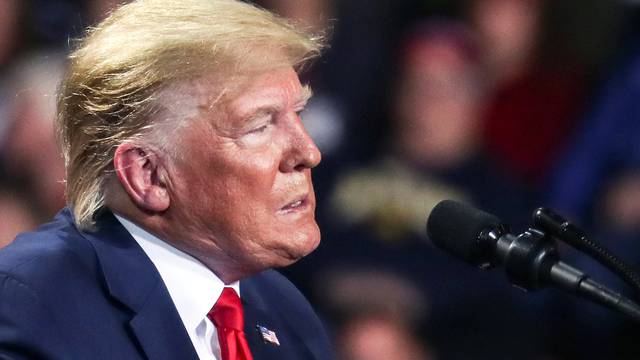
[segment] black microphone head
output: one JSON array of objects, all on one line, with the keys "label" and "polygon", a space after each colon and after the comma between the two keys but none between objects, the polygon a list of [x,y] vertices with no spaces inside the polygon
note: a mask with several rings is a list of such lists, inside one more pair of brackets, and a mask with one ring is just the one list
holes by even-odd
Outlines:
[{"label": "black microphone head", "polygon": [[499,219],[495,216],[472,207],[452,200],[444,200],[435,206],[429,216],[426,227],[429,240],[436,246],[465,261],[475,266],[484,266],[491,262],[491,251],[487,247],[493,244],[484,242],[487,233],[492,230],[502,230],[504,226]]}]

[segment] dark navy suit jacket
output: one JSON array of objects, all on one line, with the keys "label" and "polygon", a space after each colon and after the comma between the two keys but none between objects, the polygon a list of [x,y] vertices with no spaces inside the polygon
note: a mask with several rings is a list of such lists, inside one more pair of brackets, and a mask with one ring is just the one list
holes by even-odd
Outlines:
[{"label": "dark navy suit jacket", "polygon": [[[35,232],[22,234],[10,245],[0,251],[0,359],[197,359],[197,355],[166,288],[157,270],[141,248],[110,212],[105,212],[98,218],[97,231],[91,233],[79,232],[75,226],[69,210],[63,210],[51,223],[44,225]],[[319,320],[306,300],[290,282],[272,269],[254,276],[240,281],[240,285],[245,315],[245,329],[250,348],[255,360],[266,359],[333,359],[328,339]],[[276,346],[263,340],[257,329],[259,325],[275,332],[281,346]]]}]

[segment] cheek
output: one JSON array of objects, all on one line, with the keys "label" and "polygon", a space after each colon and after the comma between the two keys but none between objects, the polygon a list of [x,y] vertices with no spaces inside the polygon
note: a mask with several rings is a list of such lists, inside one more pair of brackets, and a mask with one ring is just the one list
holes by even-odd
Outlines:
[{"label": "cheek", "polygon": [[270,154],[238,154],[235,159],[213,166],[216,170],[211,172],[210,187],[213,199],[211,199],[218,204],[214,206],[222,210],[233,214],[235,224],[241,221],[248,224],[252,218],[264,216],[264,213],[272,211],[277,202],[273,197],[276,179],[278,172],[278,164]]},{"label": "cheek", "polygon": [[255,201],[261,201],[273,191],[278,174],[279,164],[275,157],[270,152],[263,152],[244,155],[240,154],[236,162],[227,169],[229,175],[222,175],[225,180],[225,185],[233,195],[240,198],[251,197],[255,197]]},{"label": "cheek", "polygon": [[233,148],[204,152],[190,158],[186,166],[177,177],[180,184],[181,196],[180,205],[196,219],[198,226],[220,235],[228,234],[255,238],[275,221],[274,217],[282,199],[278,197],[280,184],[279,155],[277,144],[270,144],[261,150]]}]

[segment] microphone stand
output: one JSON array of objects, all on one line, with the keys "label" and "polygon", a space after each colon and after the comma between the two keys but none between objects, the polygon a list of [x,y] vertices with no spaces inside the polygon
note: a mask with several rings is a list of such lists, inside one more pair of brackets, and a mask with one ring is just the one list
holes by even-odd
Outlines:
[{"label": "microphone stand", "polygon": [[548,209],[543,208],[539,208],[534,211],[533,218],[534,226],[539,228],[560,240],[591,257],[627,283],[634,291],[636,299],[640,298],[640,277],[634,272],[632,268],[621,259],[595,241],[591,240],[586,236],[585,232],[562,217]]},{"label": "microphone stand", "polygon": [[[480,236],[495,244],[495,261],[504,264],[509,280],[515,285],[526,291],[535,290],[550,286],[555,287],[619,312],[640,323],[640,306],[633,301],[597,282],[581,271],[559,260],[555,238],[559,238],[580,249],[589,246],[582,240],[586,238],[574,225],[567,226],[568,222],[550,211],[541,208],[534,211],[534,226],[518,236],[510,234],[503,228],[494,229]],[[598,253],[595,258],[617,274],[624,273],[623,279],[628,282],[636,289],[634,281],[637,277],[626,264],[599,246],[598,250],[591,247],[587,254]],[[600,261],[603,256],[610,261]]]}]

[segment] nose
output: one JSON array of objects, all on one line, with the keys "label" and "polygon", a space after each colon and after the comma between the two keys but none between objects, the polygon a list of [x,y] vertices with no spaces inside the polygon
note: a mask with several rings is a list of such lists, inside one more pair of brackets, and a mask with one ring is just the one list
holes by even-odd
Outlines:
[{"label": "nose", "polygon": [[295,119],[290,124],[287,130],[289,134],[287,143],[288,145],[280,165],[280,171],[284,172],[301,171],[305,169],[313,168],[319,164],[321,160],[321,153],[308,133],[299,117],[295,115]]}]

